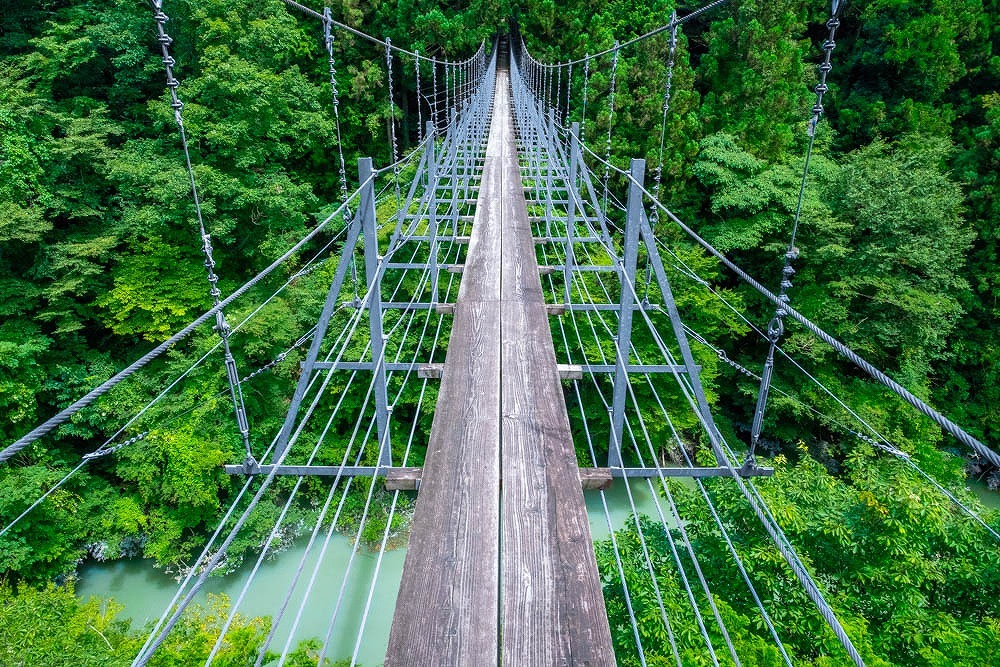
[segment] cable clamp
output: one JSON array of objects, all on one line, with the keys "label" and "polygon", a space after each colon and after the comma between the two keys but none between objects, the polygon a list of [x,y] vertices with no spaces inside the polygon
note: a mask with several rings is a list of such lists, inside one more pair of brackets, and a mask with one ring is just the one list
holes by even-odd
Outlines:
[{"label": "cable clamp", "polygon": [[783,309],[779,308],[775,317],[768,323],[767,331],[768,339],[772,341],[776,341],[781,338],[784,332],[784,324],[782,318],[784,316]]},{"label": "cable clamp", "polygon": [[749,476],[761,470],[760,466],[758,466],[754,457],[748,454],[748,455],[744,462],[739,469],[736,470],[737,475],[744,477]]},{"label": "cable clamp", "polygon": [[244,460],[242,465],[244,474],[249,475],[255,475],[260,473],[261,471],[260,465],[252,455],[248,455]]}]

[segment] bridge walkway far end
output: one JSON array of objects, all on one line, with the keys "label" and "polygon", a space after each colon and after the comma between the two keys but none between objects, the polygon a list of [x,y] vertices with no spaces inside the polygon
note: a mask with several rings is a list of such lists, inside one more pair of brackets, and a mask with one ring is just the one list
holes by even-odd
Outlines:
[{"label": "bridge walkway far end", "polygon": [[502,665],[521,667],[564,665],[610,666],[616,664],[566,407],[560,381],[519,166],[512,116],[509,75],[501,51],[479,195],[433,422],[385,664],[389,666]]}]

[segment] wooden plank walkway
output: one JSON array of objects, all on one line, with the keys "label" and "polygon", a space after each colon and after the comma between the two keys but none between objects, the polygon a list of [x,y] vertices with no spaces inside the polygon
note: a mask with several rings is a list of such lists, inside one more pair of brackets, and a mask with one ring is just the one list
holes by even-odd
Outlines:
[{"label": "wooden plank walkway", "polygon": [[499,131],[494,122],[491,126],[477,208],[462,281],[454,308],[454,320],[423,470],[386,658],[385,667],[408,665],[421,667],[496,664],[499,630],[498,624],[500,475],[500,314],[501,181]]},{"label": "wooden plank walkway", "polygon": [[448,352],[419,493],[385,665],[544,667],[570,665],[610,666],[615,664],[607,619],[540,279],[519,169],[511,114],[508,73],[499,69],[486,161]]},{"label": "wooden plank walkway", "polygon": [[[521,179],[513,129],[505,131],[502,164],[504,183],[501,295],[501,410],[501,459],[502,488],[501,556],[502,664],[511,667],[524,666],[615,665],[612,644],[564,396],[560,379]],[[509,127],[511,120],[494,116]],[[507,81],[497,84],[507,92]]]}]

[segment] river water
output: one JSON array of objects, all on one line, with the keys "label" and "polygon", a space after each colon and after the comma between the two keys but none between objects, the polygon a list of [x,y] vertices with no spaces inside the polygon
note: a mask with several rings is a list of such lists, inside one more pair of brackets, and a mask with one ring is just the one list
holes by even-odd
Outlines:
[{"label": "river water", "polygon": [[1000,509],[1000,492],[990,490],[985,483],[977,480],[968,480],[967,485],[972,492],[980,501],[986,507],[990,509]]},{"label": "river water", "polygon": [[[294,640],[324,637],[343,587],[343,597],[330,643],[329,658],[350,658],[353,654],[378,555],[363,548],[358,550],[346,584],[343,576],[352,551],[351,540],[336,533],[332,539],[309,601],[295,634]],[[79,597],[111,597],[124,606],[122,617],[131,617],[137,627],[155,620],[170,602],[177,588],[177,582],[146,560],[122,560],[104,563],[90,562],[80,567],[76,591]],[[359,665],[381,665],[384,656],[405,556],[405,548],[384,552],[358,654]],[[241,614],[253,616],[275,616],[306,549],[307,540],[303,540],[263,564],[239,610]],[[271,649],[280,651],[287,637],[302,598],[301,591],[311,575],[321,544],[319,539],[307,560],[297,589],[280,624]],[[203,603],[208,593],[225,593],[233,602],[239,596],[252,568],[252,561],[230,576],[209,578],[198,598]],[[617,530],[632,518],[631,506],[625,484],[617,479],[612,489],[605,493],[612,523]],[[600,492],[584,493],[594,540],[607,539],[609,530]],[[646,481],[632,480],[631,485],[632,497],[639,513],[658,519],[655,502]],[[665,502],[661,501],[664,513],[668,511]]]}]

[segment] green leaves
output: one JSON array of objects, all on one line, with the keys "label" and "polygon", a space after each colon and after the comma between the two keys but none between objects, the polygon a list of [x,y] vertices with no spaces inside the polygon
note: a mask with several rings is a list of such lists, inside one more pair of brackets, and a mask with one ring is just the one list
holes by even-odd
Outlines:
[{"label": "green leaves", "polygon": [[[53,492],[51,496],[0,538],[0,578],[6,579],[25,580],[33,583],[48,582],[69,571],[86,552],[84,545],[94,534],[93,528],[88,525],[88,518],[106,498],[107,486],[86,474],[78,474],[70,483]],[[4,528],[44,493],[50,490],[69,470],[67,466],[33,462],[19,467],[4,466],[0,471],[0,516],[4,517]]]},{"label": "green leaves", "polygon": [[784,157],[807,120],[808,98],[803,61],[807,53],[807,44],[799,38],[805,26],[805,5],[795,0],[762,2],[747,0],[736,5],[735,15],[712,23],[708,49],[699,68],[701,74],[710,84],[702,106],[702,118],[707,131],[724,131],[735,134],[745,141],[755,153],[772,159]]},{"label": "green leaves", "polygon": [[[133,628],[130,621],[117,617],[123,607],[112,600],[77,600],[71,585],[58,587],[52,585],[39,589],[23,586],[14,589],[3,583],[0,587],[0,662],[35,667],[63,666],[84,667],[124,667],[131,664],[147,635],[146,628]],[[229,600],[223,595],[209,595],[205,605],[192,605],[153,657],[149,664],[158,667],[179,667],[205,662],[229,614]],[[236,614],[232,621],[220,650],[214,660],[223,665],[241,665],[253,663],[268,631],[268,620]],[[318,654],[314,643],[302,642],[289,657],[292,665],[314,664]]]},{"label": "green leaves", "polygon": [[[110,329],[120,335],[140,335],[152,341],[164,340],[210,305],[206,297],[207,283],[192,279],[192,275],[204,270],[190,252],[170,247],[159,238],[140,245],[139,254],[123,254],[118,257],[118,264],[114,271],[114,286],[98,298],[96,304],[108,312],[107,320]],[[176,270],[186,266],[188,275]]]},{"label": "green leaves", "polygon": [[948,143],[914,136],[892,150],[881,141],[851,154],[831,194],[834,208],[852,224],[852,251],[844,261],[845,276],[829,281],[833,291],[850,300],[854,318],[866,318],[871,322],[865,331],[846,334],[852,342],[883,359],[893,353],[901,354],[903,372],[919,383],[920,366],[937,359],[945,352],[946,340],[962,310],[959,300],[969,285],[958,275],[973,234],[961,216],[962,192],[941,166],[949,148]]},{"label": "green leaves", "polygon": [[4,416],[0,429],[4,441],[9,439],[22,428],[34,422],[37,415],[37,407],[36,396],[46,378],[44,369],[38,359],[51,343],[51,339],[41,335],[37,327],[18,328],[8,321],[0,325],[0,411]]},{"label": "green leaves", "polygon": [[76,599],[71,588],[57,588],[51,585],[38,591],[23,585],[16,593],[6,585],[0,588],[0,645],[7,654],[3,659],[13,664],[36,665],[75,665],[88,666],[128,664],[135,639],[128,637],[129,623],[115,619],[122,607],[112,602],[102,602],[94,598],[84,603]]},{"label": "green leaves", "polygon": [[[868,664],[923,664],[924,659],[939,661],[995,652],[997,601],[982,599],[999,584],[993,567],[995,544],[947,499],[901,461],[876,457],[870,449],[856,452],[842,476],[831,476],[822,465],[806,456],[794,464],[779,456],[774,462],[776,476],[754,482]],[[706,480],[712,501],[735,540],[735,545],[795,665],[843,665],[846,656],[729,479]],[[669,483],[699,561],[743,664],[778,664],[773,643],[699,493],[688,484]],[[724,646],[678,534],[653,521],[643,520],[642,529],[667,612],[685,664],[699,664],[708,657],[668,540],[674,540],[716,650]],[[656,633],[664,630],[637,532],[631,521],[616,536],[647,658],[653,660],[671,657],[669,644]],[[616,564],[609,542],[596,545],[617,654],[624,664],[638,663]],[[967,646],[955,646],[958,637],[966,637]],[[982,511],[976,502],[963,495],[963,499]]]}]

